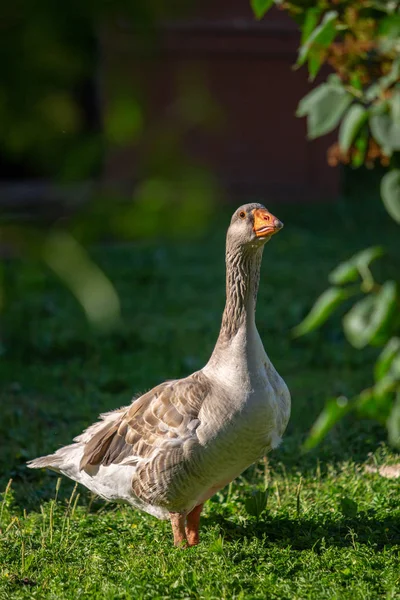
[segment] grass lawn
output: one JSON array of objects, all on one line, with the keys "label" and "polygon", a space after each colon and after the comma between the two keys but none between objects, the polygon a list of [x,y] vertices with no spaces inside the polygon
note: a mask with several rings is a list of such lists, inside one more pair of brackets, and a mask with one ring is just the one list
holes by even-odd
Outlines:
[{"label": "grass lawn", "polygon": [[[351,395],[369,383],[375,350],[354,351],[343,338],[337,316],[320,331],[303,339],[291,340],[290,329],[301,320],[317,294],[326,287],[327,273],[341,260],[368,245],[385,242],[393,255],[392,266],[399,265],[399,231],[376,202],[370,205],[360,202],[330,206],[269,206],[285,223],[285,228],[265,249],[256,322],[268,354],[290,387],[293,402],[292,417],[282,446],[207,503],[202,521],[201,545],[186,551],[173,549],[170,525],[126,507],[106,504],[91,497],[88,491],[63,478],[59,484],[55,473],[27,470],[25,461],[65,445],[102,412],[128,404],[133,393],[142,392],[166,379],[184,376],[201,367],[208,359],[217,335],[224,302],[224,236],[231,208],[212,219],[204,237],[194,240],[163,241],[96,247],[91,252],[115,284],[122,300],[124,327],[103,337],[90,331],[78,305],[51,275],[42,274],[34,265],[8,265],[5,275],[10,285],[7,310],[3,313],[3,352],[1,357],[0,490],[5,490],[10,477],[14,481],[0,504],[0,598],[68,599],[243,598],[248,599],[353,599],[400,598],[400,482],[364,473],[364,463],[399,461],[385,445],[385,431],[375,424],[350,417],[335,428],[321,446],[305,455],[300,446],[327,397],[332,394]],[[257,521],[245,508],[254,491],[263,489],[266,479],[270,488],[267,508]]]}]

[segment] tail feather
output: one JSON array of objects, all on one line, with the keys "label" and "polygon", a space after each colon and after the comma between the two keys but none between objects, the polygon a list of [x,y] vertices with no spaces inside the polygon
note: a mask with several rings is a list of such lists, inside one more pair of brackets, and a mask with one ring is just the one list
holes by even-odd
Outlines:
[{"label": "tail feather", "polygon": [[[59,449],[54,454],[48,455],[31,460],[26,464],[30,468],[48,468],[57,470],[62,469],[66,461],[69,463],[72,458],[72,454],[76,456],[76,452],[81,449],[93,439],[97,440],[98,437],[104,435],[103,431],[106,427],[108,431],[108,425],[116,421],[126,410],[126,408],[122,408],[106,413],[100,415],[100,420],[89,427],[81,434],[74,438],[74,443]],[[79,469],[79,460],[77,466]]]},{"label": "tail feather", "polygon": [[60,457],[54,454],[52,455],[48,455],[43,457],[37,458],[27,462],[27,466],[30,468],[56,468],[60,463]]},{"label": "tail feather", "polygon": [[111,421],[110,426],[119,415],[114,413],[91,427],[75,439],[74,443],[59,449],[53,454],[37,458],[28,462],[27,466],[34,469],[47,468],[62,474],[77,482],[82,484],[94,493],[108,501],[124,501],[139,509],[147,512],[161,519],[168,519],[168,512],[165,508],[148,504],[136,496],[133,491],[132,483],[136,473],[137,467],[131,459],[129,464],[87,465],[82,470],[80,467],[85,447],[92,437],[100,432],[107,425],[103,421]]}]

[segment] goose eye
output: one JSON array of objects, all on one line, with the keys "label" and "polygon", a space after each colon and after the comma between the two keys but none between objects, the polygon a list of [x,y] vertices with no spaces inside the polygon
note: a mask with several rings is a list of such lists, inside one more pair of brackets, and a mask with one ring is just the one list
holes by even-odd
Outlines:
[{"label": "goose eye", "polygon": [[245,219],[246,215],[247,214],[243,211],[242,210],[239,214],[240,219]]}]

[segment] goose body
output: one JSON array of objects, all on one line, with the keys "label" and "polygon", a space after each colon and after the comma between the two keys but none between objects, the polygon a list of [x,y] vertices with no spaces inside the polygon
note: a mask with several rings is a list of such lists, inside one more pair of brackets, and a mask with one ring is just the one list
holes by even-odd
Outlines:
[{"label": "goose body", "polygon": [[238,209],[233,216],[227,238],[227,299],[219,337],[212,356],[204,368],[183,379],[162,383],[133,401],[131,405],[105,414],[69,445],[58,450],[54,454],[33,460],[28,465],[33,468],[47,467],[61,473],[82,484],[106,500],[126,502],[161,519],[171,519],[176,544],[185,543],[192,545],[198,542],[198,527],[202,504],[257,460],[279,444],[290,415],[290,395],[286,385],[274,368],[265,351],[255,324],[255,308],[263,246],[282,225],[260,204],[248,204]]}]

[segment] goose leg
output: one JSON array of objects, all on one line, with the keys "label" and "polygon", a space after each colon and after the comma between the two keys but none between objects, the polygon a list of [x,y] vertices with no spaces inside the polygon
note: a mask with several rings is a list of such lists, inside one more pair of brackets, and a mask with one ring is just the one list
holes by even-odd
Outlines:
[{"label": "goose leg", "polygon": [[187,540],[185,530],[186,513],[169,512],[172,527],[174,542],[174,546],[180,547],[187,547]]},{"label": "goose leg", "polygon": [[187,541],[189,546],[193,546],[199,544],[199,533],[200,517],[203,506],[203,504],[199,504],[187,515],[186,532]]}]

